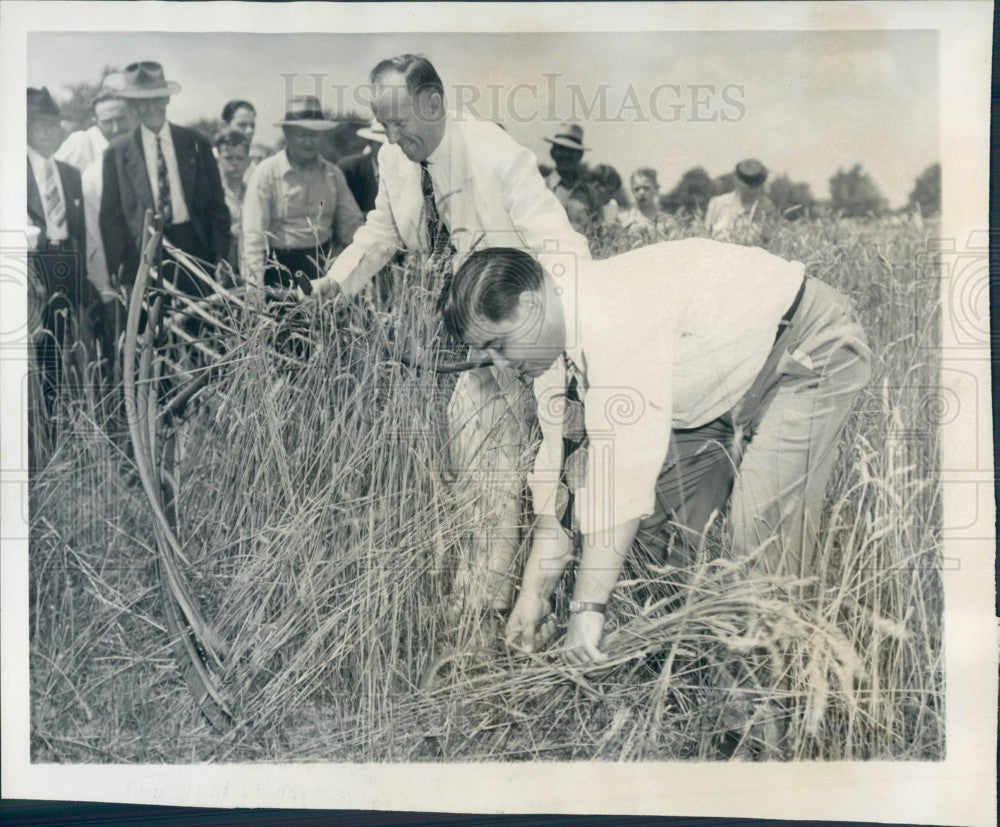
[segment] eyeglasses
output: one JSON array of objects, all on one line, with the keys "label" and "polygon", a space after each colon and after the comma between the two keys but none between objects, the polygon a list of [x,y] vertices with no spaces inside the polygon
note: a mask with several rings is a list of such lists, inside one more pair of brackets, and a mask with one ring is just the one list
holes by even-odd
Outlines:
[{"label": "eyeglasses", "polygon": [[151,71],[156,71],[161,69],[161,65],[157,62],[153,61],[140,61],[128,65],[125,70],[127,72],[134,72],[140,69],[140,68]]}]

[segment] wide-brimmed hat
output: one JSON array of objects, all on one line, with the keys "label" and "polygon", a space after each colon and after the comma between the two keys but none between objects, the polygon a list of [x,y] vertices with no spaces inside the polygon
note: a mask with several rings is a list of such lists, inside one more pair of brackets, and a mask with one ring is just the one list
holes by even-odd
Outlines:
[{"label": "wide-brimmed hat", "polygon": [[747,159],[738,163],[735,170],[735,176],[749,186],[753,187],[762,185],[766,180],[768,175],[768,171],[761,162],[755,159]]},{"label": "wide-brimmed hat", "polygon": [[28,87],[26,96],[27,112],[28,115],[47,115],[56,117],[60,117],[60,112],[57,106],[46,87],[40,89]]},{"label": "wide-brimmed hat", "polygon": [[559,129],[553,137],[546,137],[543,139],[551,144],[582,151],[590,149],[583,144],[583,128],[577,124],[567,124],[565,123],[560,125]]},{"label": "wide-brimmed hat", "polygon": [[133,99],[143,99],[167,97],[179,92],[181,88],[179,84],[165,79],[162,65],[154,61],[141,61],[128,65],[124,71],[124,84],[118,95],[124,98]]},{"label": "wide-brimmed hat", "polygon": [[284,118],[274,123],[280,126],[294,126],[318,131],[331,129],[335,127],[336,123],[328,118],[323,114],[319,99],[314,96],[293,96],[288,102]]},{"label": "wide-brimmed hat", "polygon": [[383,143],[387,142],[387,137],[384,128],[376,119],[372,119],[371,125],[359,128],[356,132],[357,136],[365,140]]}]

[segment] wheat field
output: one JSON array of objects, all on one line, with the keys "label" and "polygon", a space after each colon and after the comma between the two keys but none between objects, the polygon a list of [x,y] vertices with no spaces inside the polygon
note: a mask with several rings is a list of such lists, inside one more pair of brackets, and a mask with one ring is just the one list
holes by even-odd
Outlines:
[{"label": "wheat field", "polygon": [[[925,256],[933,226],[820,218],[785,224],[767,246],[853,297],[875,353],[874,374],[847,425],[821,533],[821,570],[803,599],[794,582],[771,580],[727,556],[725,523],[710,535],[689,567],[673,568],[636,551],[612,600],[606,641],[607,665],[569,668],[551,651],[526,656],[503,646],[501,619],[491,611],[456,612],[449,592],[481,507],[469,491],[447,483],[445,409],[456,377],[428,369],[465,354],[440,342],[435,277],[413,262],[394,265],[380,295],[364,296],[340,310],[303,305],[279,322],[232,304],[218,305],[210,345],[222,358],[188,403],[176,480],[177,535],[191,592],[222,643],[218,676],[230,712],[224,727],[209,723],[182,679],[160,597],[156,520],[131,464],[132,447],[104,426],[109,406],[94,389],[62,401],[53,421],[31,423],[36,458],[30,485],[31,759],[43,762],[649,760],[942,759],[945,751],[939,451],[934,399],[926,391],[937,384],[938,293]],[[599,258],[627,248],[629,240],[604,233],[593,240]],[[675,237],[705,234],[694,218],[675,225]],[[161,348],[154,363],[169,371],[178,349]],[[557,590],[560,631],[565,631],[567,590]],[[785,734],[777,745],[762,734],[777,721]]]}]

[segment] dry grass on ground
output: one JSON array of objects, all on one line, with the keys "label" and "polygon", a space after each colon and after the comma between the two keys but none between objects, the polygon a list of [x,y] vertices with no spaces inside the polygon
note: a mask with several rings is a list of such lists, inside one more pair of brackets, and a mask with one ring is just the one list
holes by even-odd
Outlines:
[{"label": "dry grass on ground", "polygon": [[[726,558],[724,526],[687,569],[668,569],[637,554],[613,602],[607,646],[613,660],[601,668],[571,669],[545,653],[530,657],[503,650],[493,615],[449,617],[446,599],[458,549],[476,527],[476,504],[442,480],[445,405],[454,381],[404,364],[457,355],[434,350],[433,294],[413,267],[398,270],[395,302],[359,301],[340,314],[308,312],[294,323],[311,331],[312,359],[291,365],[277,356],[270,331],[253,319],[232,318],[228,364],[197,399],[185,431],[179,515],[188,576],[206,614],[230,646],[223,681],[233,703],[234,727],[219,734],[203,720],[180,678],[159,605],[152,526],[142,489],[123,472],[123,445],[104,436],[91,403],[71,406],[31,484],[31,731],[33,760],[51,762],[166,762],[284,760],[716,759],[727,745],[756,757],[937,759],[944,755],[940,492],[933,388],[936,384],[937,284],[925,263],[926,234],[910,226],[828,220],[788,224],[768,246],[854,297],[875,352],[874,375],[847,427],[823,535],[823,565],[811,600],[782,599],[783,587]],[[781,751],[765,749],[760,733],[777,716],[788,726]],[[625,246],[621,239],[603,238],[605,254]],[[702,232],[694,222],[676,227],[678,236]]]}]

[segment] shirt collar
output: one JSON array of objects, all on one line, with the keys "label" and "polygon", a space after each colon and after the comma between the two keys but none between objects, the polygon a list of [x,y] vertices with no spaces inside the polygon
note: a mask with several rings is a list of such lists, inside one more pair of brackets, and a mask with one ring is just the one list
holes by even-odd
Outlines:
[{"label": "shirt collar", "polygon": [[[566,344],[564,352],[564,357],[572,362],[578,371],[582,373],[585,365],[582,346],[578,312],[579,298],[577,287],[581,274],[578,270],[575,274],[566,277],[564,283],[560,284],[560,301],[562,308],[565,328]],[[583,267],[583,262],[577,261],[577,268]]]},{"label": "shirt collar", "polygon": [[276,163],[278,167],[278,170],[282,177],[286,176],[290,172],[300,174],[317,169],[325,171],[328,163],[322,154],[318,154],[316,164],[307,170],[297,169],[293,166],[288,158],[286,149],[282,149],[278,154]]},{"label": "shirt collar", "polygon": [[156,137],[160,137],[162,141],[170,138],[169,127],[169,122],[165,120],[163,125],[159,131],[155,133],[143,124],[139,124],[144,140],[154,141]]},{"label": "shirt collar", "polygon": [[450,168],[452,128],[451,122],[454,117],[453,112],[445,115],[445,126],[442,138],[438,145],[427,158],[428,165],[433,168],[435,176],[444,179],[450,174]]},{"label": "shirt collar", "polygon": [[28,145],[27,150],[28,157],[34,166],[45,165],[53,158],[44,156]]}]

